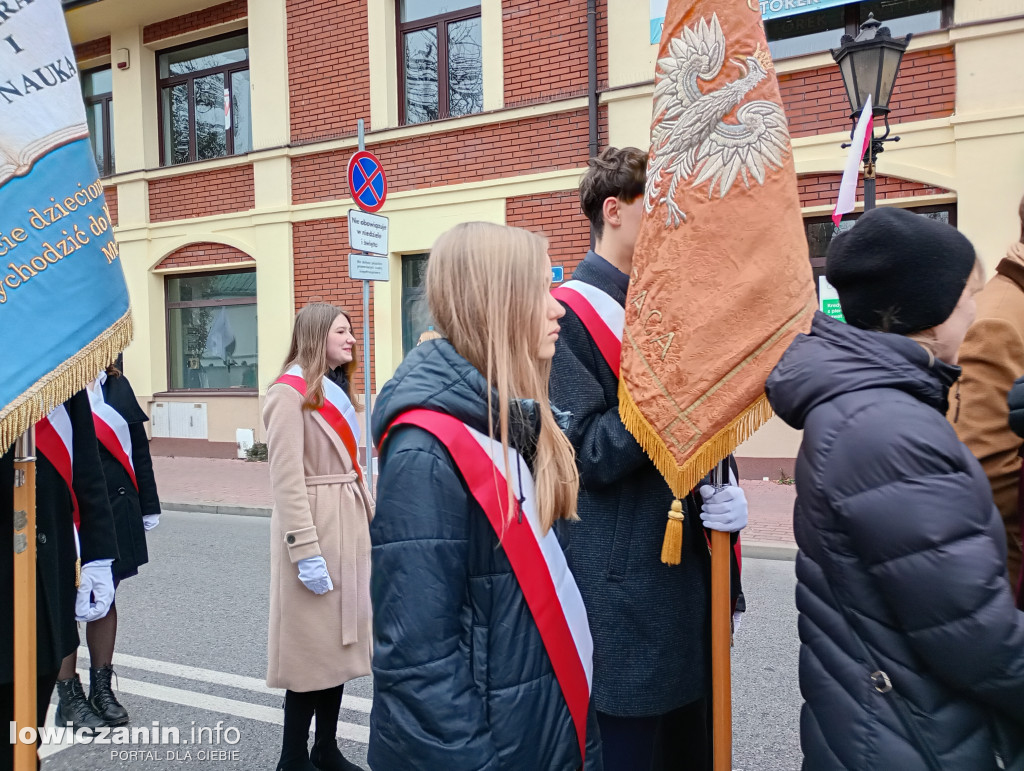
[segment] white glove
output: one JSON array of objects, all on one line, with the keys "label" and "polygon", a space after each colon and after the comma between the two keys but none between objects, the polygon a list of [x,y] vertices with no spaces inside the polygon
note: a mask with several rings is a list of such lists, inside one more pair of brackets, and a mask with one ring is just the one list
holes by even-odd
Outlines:
[{"label": "white glove", "polygon": [[160,512],[155,514],[151,514],[143,515],[142,519],[145,531],[147,532],[157,527],[160,517]]},{"label": "white glove", "polygon": [[716,492],[714,487],[710,485],[703,485],[699,491],[703,501],[701,509],[701,518],[704,526],[710,529],[727,532],[736,532],[746,527],[748,520],[748,506],[744,491],[738,485],[730,484]]},{"label": "white glove", "polygon": [[113,559],[100,559],[83,564],[81,568],[81,578],[77,593],[75,605],[76,621],[87,622],[98,620],[106,616],[114,600],[115,592],[111,565]]},{"label": "white glove", "polygon": [[327,569],[326,562],[322,556],[317,556],[304,559],[298,561],[299,578],[308,589],[319,596],[334,589],[333,584]]}]

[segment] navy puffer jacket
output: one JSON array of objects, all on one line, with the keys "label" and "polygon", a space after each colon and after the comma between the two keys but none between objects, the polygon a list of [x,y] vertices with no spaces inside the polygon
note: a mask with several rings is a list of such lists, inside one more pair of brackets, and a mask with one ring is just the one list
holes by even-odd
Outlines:
[{"label": "navy puffer jacket", "polygon": [[[960,369],[935,360],[918,344],[903,336],[864,331],[817,314],[810,334],[798,336],[768,380],[767,393],[774,409],[788,424],[805,431],[796,466],[797,499],[793,523],[799,550],[797,562],[801,689],[805,701],[801,719],[801,740],[806,769],[969,769],[1024,768],[1024,613],[1016,610],[1005,574],[1005,534],[984,473],[945,418],[948,391]],[[894,692],[880,693],[869,676],[878,668],[888,676]],[[902,720],[894,702],[897,697],[908,707],[910,721]]]},{"label": "navy puffer jacket", "polygon": [[[397,427],[383,445],[375,516],[371,524],[374,688],[368,760],[374,771],[502,769],[572,771],[582,764],[574,725],[538,630],[510,564],[486,516],[469,491],[443,443],[419,427]],[[414,348],[379,394],[371,425],[378,447],[384,430],[403,413],[420,407],[446,413],[487,434],[486,380],[444,340],[432,340]],[[519,402],[511,443],[531,463],[538,419],[533,402]],[[602,769],[597,725],[591,708],[587,746],[587,769]],[[555,525],[563,551],[568,549],[567,521]]]}]

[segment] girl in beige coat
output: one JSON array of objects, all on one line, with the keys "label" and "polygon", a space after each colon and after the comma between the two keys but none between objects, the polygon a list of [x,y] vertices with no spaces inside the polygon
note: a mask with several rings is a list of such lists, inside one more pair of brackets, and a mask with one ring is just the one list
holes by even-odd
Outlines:
[{"label": "girl in beige coat", "polygon": [[[355,366],[353,333],[349,317],[337,307],[315,302],[298,312],[283,375],[268,390],[264,413],[275,502],[271,522],[271,569],[268,686],[285,688],[284,740],[277,771],[323,769],[348,771],[360,768],[343,757],[336,743],[336,728],[345,681],[370,674],[371,634],[369,579],[371,501],[356,460],[359,432],[348,379]],[[315,712],[317,720],[313,752],[307,752],[310,723]]]}]

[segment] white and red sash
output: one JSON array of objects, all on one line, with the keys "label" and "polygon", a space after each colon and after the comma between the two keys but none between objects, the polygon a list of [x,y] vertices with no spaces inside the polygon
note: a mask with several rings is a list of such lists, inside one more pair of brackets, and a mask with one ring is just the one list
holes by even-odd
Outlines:
[{"label": "white and red sash", "polygon": [[571,280],[551,290],[555,298],[564,303],[578,316],[616,377],[619,378],[622,341],[625,309],[613,298],[601,289],[578,280]]},{"label": "white and red sash", "polygon": [[[324,404],[318,411],[325,420],[338,435],[350,456],[353,465],[361,480],[362,470],[358,461],[358,443],[361,431],[356,412],[347,394],[334,382],[325,376],[322,381],[324,396]],[[274,382],[289,385],[305,397],[307,386],[301,368],[295,364]]]},{"label": "white and red sash", "polygon": [[132,444],[128,424],[118,411],[106,403],[103,395],[102,386],[106,379],[106,373],[101,373],[97,380],[86,389],[92,409],[97,438],[107,451],[115,458],[128,474],[136,490],[138,486],[132,459]]},{"label": "white and red sash", "polygon": [[62,403],[36,424],[36,446],[39,453],[46,457],[65,483],[71,497],[76,549],[76,554],[80,555],[80,549],[78,533],[80,526],[80,515],[78,502],[73,488],[73,444],[72,425],[66,409]]},{"label": "white and red sash", "polygon": [[[471,428],[452,416],[419,408],[403,414],[391,424],[389,431],[398,425],[415,425],[431,433],[446,446],[475,499],[485,512],[507,555],[542,639],[575,726],[581,753],[585,758],[586,730],[593,671],[593,642],[583,600],[554,531],[542,534],[537,508],[533,478],[528,469],[521,474],[520,509],[526,523],[506,517],[506,487],[495,484],[496,478],[503,482],[505,466],[501,443]],[[518,452],[510,448],[508,452],[508,467],[519,470],[527,465]]]}]

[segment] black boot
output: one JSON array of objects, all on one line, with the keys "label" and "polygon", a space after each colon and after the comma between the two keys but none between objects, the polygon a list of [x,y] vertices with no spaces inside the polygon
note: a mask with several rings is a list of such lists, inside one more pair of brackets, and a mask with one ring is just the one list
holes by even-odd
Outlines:
[{"label": "black boot", "polygon": [[73,677],[63,680],[57,680],[56,687],[59,701],[56,709],[55,724],[62,727],[70,722],[75,728],[86,728],[95,729],[105,726],[104,721],[93,709],[86,698],[83,687],[77,673]]},{"label": "black boot", "polygon": [[310,756],[310,760],[318,771],[362,771],[361,767],[345,758],[338,747],[335,740],[329,741],[318,741],[314,743]]},{"label": "black boot", "polygon": [[90,689],[89,702],[93,709],[103,720],[106,726],[112,727],[126,725],[129,721],[129,715],[122,705],[118,702],[111,688],[111,679],[113,672],[111,664],[100,668],[90,668]]}]

